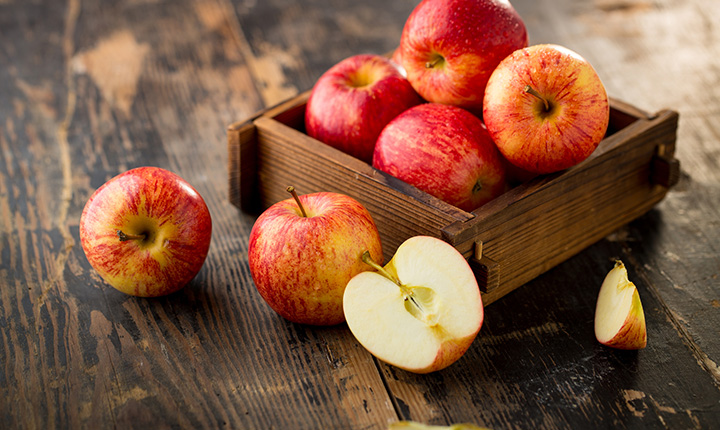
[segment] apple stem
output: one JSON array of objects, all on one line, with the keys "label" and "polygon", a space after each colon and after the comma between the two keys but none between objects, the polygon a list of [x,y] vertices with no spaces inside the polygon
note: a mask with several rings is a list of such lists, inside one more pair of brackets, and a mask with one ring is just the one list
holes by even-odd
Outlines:
[{"label": "apple stem", "polygon": [[403,287],[399,280],[394,277],[381,266],[373,260],[369,252],[370,251],[364,251],[361,257],[363,262],[364,262],[372,267],[385,277],[389,279],[402,288]]},{"label": "apple stem", "polygon": [[411,290],[406,287],[396,278],[389,273],[386,269],[375,262],[370,255],[369,251],[364,251],[361,258],[364,262],[372,267],[376,270],[383,276],[387,278],[399,286],[401,290],[404,295],[406,300],[409,299],[418,309],[423,310],[422,306],[416,301]]},{"label": "apple stem", "polygon": [[436,55],[432,60],[425,63],[425,67],[428,69],[434,68],[437,65],[443,60],[443,57],[439,55]]},{"label": "apple stem", "polygon": [[545,109],[546,112],[550,111],[550,106],[548,101],[537,91],[529,85],[527,85],[523,88],[525,92],[530,94],[543,101]]},{"label": "apple stem", "polygon": [[122,242],[130,240],[144,240],[147,236],[144,234],[139,235],[127,234],[120,230],[117,230],[117,235],[120,241]]},{"label": "apple stem", "polygon": [[299,207],[303,217],[307,217],[307,215],[301,202],[298,195],[293,186],[288,186],[286,190],[291,194]]}]

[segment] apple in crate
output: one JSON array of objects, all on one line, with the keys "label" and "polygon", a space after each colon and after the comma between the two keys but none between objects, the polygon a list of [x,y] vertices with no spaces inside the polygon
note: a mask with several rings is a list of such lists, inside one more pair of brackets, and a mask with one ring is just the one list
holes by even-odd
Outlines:
[{"label": "apple in crate", "polygon": [[401,58],[402,64],[406,71],[408,79],[419,94],[427,101],[456,105],[480,114],[486,82],[499,62],[514,51],[529,45],[526,28],[521,18],[509,2],[504,0],[424,0],[417,5],[405,23],[401,36],[397,58]]},{"label": "apple in crate", "polygon": [[364,272],[352,278],[348,284],[344,294],[343,307],[348,327],[359,342],[371,353],[379,359],[394,366],[416,373],[427,373],[443,369],[455,362],[466,352],[480,330],[484,316],[483,304],[477,282],[471,269],[464,257],[451,245],[439,239],[426,236],[414,236],[402,243],[389,263],[384,268],[373,261],[367,253],[362,258],[378,272]]},{"label": "apple in crate", "polygon": [[166,295],[181,289],[198,273],[206,258],[211,240],[212,221],[210,213],[202,197],[190,184],[174,173],[158,167],[140,167],[125,172],[111,179],[96,190],[87,202],[81,214],[79,232],[82,247],[90,264],[108,284],[129,295],[151,297]]},{"label": "apple in crate", "polygon": [[383,260],[380,237],[375,224],[366,208],[356,200],[344,194],[325,192],[315,193],[298,196],[293,187],[288,187],[293,197],[276,203],[263,212],[256,221],[250,233],[248,255],[250,272],[259,293],[271,308],[287,320],[297,323],[313,325],[335,325],[344,322],[342,303],[344,288],[351,278],[362,271],[372,269],[360,260],[362,254],[366,249],[378,262]]},{"label": "apple in crate", "polygon": [[435,103],[426,103],[409,109],[390,122],[379,136],[374,153],[373,166],[465,211],[471,211],[503,193],[506,187],[504,162],[481,120],[462,108]]},{"label": "apple in crate", "polygon": [[510,163],[529,172],[544,174],[560,171],[575,165],[586,159],[596,148],[605,135],[609,121],[609,102],[607,93],[598,75],[589,62],[575,52],[558,45],[545,44],[531,46],[514,52],[500,63],[491,76],[484,97],[483,118],[490,134],[501,152]]},{"label": "apple in crate", "polygon": [[644,348],[647,343],[647,337],[644,313],[639,294],[636,287],[628,278],[627,270],[621,261],[616,261],[614,268],[608,273],[602,284],[598,297],[596,306],[594,326],[597,340],[602,344],[613,348],[631,350]]},{"label": "apple in crate", "polygon": [[406,109],[422,102],[420,98],[395,63],[386,57],[370,54],[362,54],[347,58],[329,69],[318,80],[311,91],[306,108],[305,118],[306,134],[368,163],[372,160],[373,149],[378,135],[387,123]]}]

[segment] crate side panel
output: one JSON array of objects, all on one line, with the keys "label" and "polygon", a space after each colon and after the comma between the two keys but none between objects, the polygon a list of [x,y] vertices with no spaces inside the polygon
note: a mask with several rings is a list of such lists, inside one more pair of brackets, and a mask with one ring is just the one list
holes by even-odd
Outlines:
[{"label": "crate side panel", "polygon": [[[622,226],[646,213],[666,195],[668,187],[652,183],[653,168],[659,147],[665,152],[674,150],[677,115],[670,114],[644,130],[582,168],[574,170],[571,174],[557,177],[547,186],[485,219],[483,223],[484,231],[477,231],[473,240],[482,240],[483,254],[498,262],[499,287],[487,295],[487,301],[492,302],[576,254]],[[459,250],[469,245],[457,244]]]},{"label": "crate side panel", "polygon": [[231,125],[227,130],[228,146],[228,197],[231,203],[239,208],[251,212],[257,211],[258,207],[257,202],[258,201],[256,180],[257,176],[256,165],[256,128],[252,122]]},{"label": "crate side panel", "polygon": [[556,177],[547,185],[478,222],[471,236],[453,244],[465,254],[470,254],[475,240],[483,243],[483,255],[497,262],[498,288],[486,294],[488,303],[494,301],[574,255],[613,231],[647,212],[665,196],[667,187],[651,183],[652,171],[658,147],[674,147],[677,116],[671,116],[643,132],[572,173]]},{"label": "crate side panel", "polygon": [[471,215],[459,211],[447,213],[388,186],[384,176],[373,177],[371,169],[369,174],[351,169],[331,157],[319,156],[317,151],[309,151],[295,133],[288,134],[287,128],[272,120],[258,121],[257,134],[257,179],[260,204],[263,208],[290,197],[286,191],[287,186],[292,185],[302,194],[323,191],[330,191],[346,194],[356,199],[366,207],[371,214],[380,231],[385,258],[389,259],[401,243],[409,237],[417,235],[425,235],[440,237],[442,228],[459,220],[467,220]]}]

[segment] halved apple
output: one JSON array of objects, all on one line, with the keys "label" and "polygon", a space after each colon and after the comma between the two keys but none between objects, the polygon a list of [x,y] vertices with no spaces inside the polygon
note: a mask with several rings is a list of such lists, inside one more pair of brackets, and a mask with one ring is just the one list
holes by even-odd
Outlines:
[{"label": "halved apple", "polygon": [[483,321],[484,311],[478,284],[467,261],[453,246],[439,239],[426,236],[415,236],[402,243],[389,263],[384,268],[373,262],[366,253],[362,259],[379,271],[360,273],[350,280],[344,292],[343,307],[347,323],[352,333],[367,350],[379,359],[397,367],[416,373],[427,373],[445,368],[460,358],[467,350],[479,331]]},{"label": "halved apple", "polygon": [[594,327],[597,340],[602,344],[613,348],[631,350],[644,348],[647,343],[647,337],[645,319],[640,297],[636,287],[628,278],[627,270],[622,262],[618,260],[612,270],[608,273],[601,286],[596,306]]}]

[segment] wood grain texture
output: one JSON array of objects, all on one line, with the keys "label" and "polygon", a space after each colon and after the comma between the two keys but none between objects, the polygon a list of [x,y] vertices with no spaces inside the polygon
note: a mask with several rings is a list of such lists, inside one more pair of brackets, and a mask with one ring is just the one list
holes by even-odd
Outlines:
[{"label": "wood grain texture", "polygon": [[[13,64],[3,87],[3,123],[2,128],[3,252],[1,305],[2,325],[2,422],[12,427],[44,428],[162,427],[177,428],[301,428],[305,425],[362,425],[396,418],[375,365],[366,352],[348,340],[349,333],[342,329],[312,330],[285,323],[257,295],[247,268],[247,238],[254,218],[239,213],[227,202],[224,135],[226,125],[261,108],[263,101],[242,52],[242,35],[232,5],[220,1],[94,4],[77,2],[61,5],[37,27],[32,22],[41,16],[33,5],[15,4],[12,9],[28,17],[3,26],[3,41],[20,40],[29,32],[37,46],[3,46],[4,64]],[[203,271],[182,292],[162,299],[140,300],[122,295],[102,282],[90,268],[79,246],[78,223],[83,204],[95,188],[117,173],[139,165],[158,165],[179,173],[199,190],[210,207],[214,223],[213,242]],[[60,50],[54,55],[40,56],[54,36]]]},{"label": "wood grain texture", "polygon": [[[556,42],[582,53],[594,65],[611,94],[649,113],[671,108],[680,112],[676,153],[682,165],[678,184],[655,209],[488,307],[484,328],[466,356],[445,371],[427,376],[411,375],[375,361],[352,337],[345,326],[319,329],[286,323],[266,306],[255,290],[247,265],[247,239],[256,215],[238,209],[228,200],[227,126],[307,90],[324,71],[342,58],[361,52],[387,53],[397,45],[402,25],[416,1],[285,0],[5,1],[0,2],[0,420],[3,428],[182,428],[303,429],[332,428],[384,429],[391,420],[410,419],[437,424],[470,421],[493,428],[715,428],[720,420],[720,246],[720,172],[720,114],[718,2],[707,0],[517,0],[513,2],[528,26],[531,43]],[[94,189],[119,172],[141,165],[155,165],[174,170],[197,188],[208,203],[214,222],[213,243],[204,269],[186,289],[166,298],[141,300],[122,295],[103,282],[89,266],[79,244],[78,225],[81,208]],[[624,260],[643,300],[649,329],[649,347],[633,354],[598,346],[592,334],[592,316],[598,287],[616,257]]]}]

